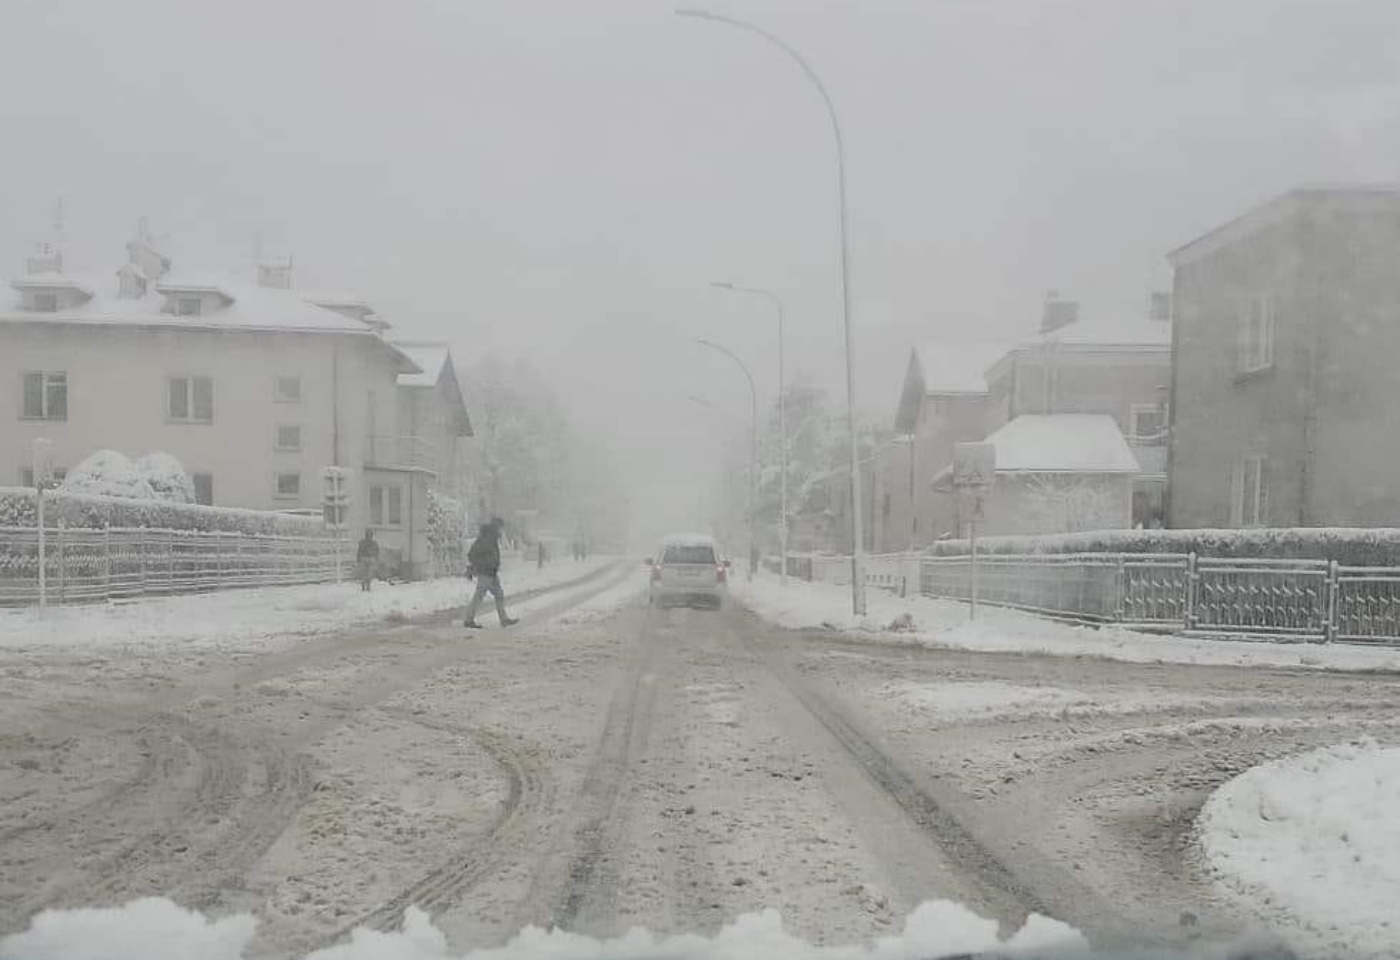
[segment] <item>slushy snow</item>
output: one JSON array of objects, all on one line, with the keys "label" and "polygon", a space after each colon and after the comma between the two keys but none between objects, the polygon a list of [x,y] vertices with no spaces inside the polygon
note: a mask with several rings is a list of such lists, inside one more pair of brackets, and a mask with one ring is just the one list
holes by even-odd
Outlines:
[{"label": "slushy snow", "polygon": [[[973,622],[966,603],[918,596],[903,598],[873,587],[867,591],[867,615],[859,618],[851,612],[851,587],[827,583],[811,583],[790,578],[785,588],[775,575],[764,575],[751,582],[737,581],[731,586],[735,597],[762,617],[781,626],[796,629],[826,629],[876,639],[966,650],[1034,653],[1067,656],[1094,656],[1127,662],[1299,667],[1340,670],[1400,670],[1400,649],[1351,645],[1328,645],[1204,639],[1152,635],[1120,627],[1080,627],[1013,610],[982,606]],[[893,631],[890,626],[906,614],[912,618],[912,630]]]},{"label": "slushy snow", "polygon": [[1208,866],[1218,883],[1284,935],[1296,940],[1295,948],[1320,956],[1400,957],[1400,748],[1363,743],[1329,747],[1255,767],[1220,787],[1205,804],[1198,819],[1200,843]]},{"label": "slushy snow", "polygon": [[[467,604],[474,585],[464,578],[455,577],[400,584],[376,583],[371,592],[362,592],[356,582],[257,588],[139,600],[126,603],[51,607],[42,619],[35,608],[0,610],[0,646],[18,647],[179,642],[183,644],[220,648],[278,638],[321,634],[378,623],[393,623]],[[595,557],[585,561],[562,560],[542,568],[514,561],[501,571],[512,613],[519,607],[510,598],[525,590],[549,587],[582,577],[594,569],[615,562],[615,558]]]},{"label": "slushy snow", "polygon": [[[867,945],[828,947],[811,945],[786,932],[776,910],[742,915],[711,937],[688,934],[661,936],[636,928],[618,938],[601,940],[562,931],[528,927],[503,946],[452,953],[444,936],[421,910],[409,908],[402,932],[355,931],[350,941],[305,955],[304,960],[535,960],[544,956],[554,960],[916,960],[999,949],[1010,957],[1030,951],[1083,952],[1088,946],[1080,933],[1057,921],[1032,915],[1018,932],[1003,941],[995,921],[982,918],[956,903],[935,900],[918,906],[909,916],[901,933]],[[255,921],[246,914],[213,921],[164,899],[150,898],[117,908],[47,911],[35,917],[28,930],[0,940],[1,960],[242,960],[255,932]]]}]

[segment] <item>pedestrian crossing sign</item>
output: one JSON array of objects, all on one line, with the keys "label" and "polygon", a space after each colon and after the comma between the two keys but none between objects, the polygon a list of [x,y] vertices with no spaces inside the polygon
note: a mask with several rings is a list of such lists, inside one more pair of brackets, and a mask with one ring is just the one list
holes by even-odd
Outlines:
[{"label": "pedestrian crossing sign", "polygon": [[955,445],[952,475],[953,486],[961,488],[982,488],[991,486],[995,478],[996,451],[992,444],[984,443],[960,442]]}]

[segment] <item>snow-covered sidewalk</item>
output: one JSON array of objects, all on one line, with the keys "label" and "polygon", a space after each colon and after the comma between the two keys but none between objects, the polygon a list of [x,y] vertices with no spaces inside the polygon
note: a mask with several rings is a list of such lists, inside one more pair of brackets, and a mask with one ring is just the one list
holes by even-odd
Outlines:
[{"label": "snow-covered sidewalk", "polygon": [[1197,824],[1206,863],[1218,882],[1307,955],[1400,958],[1400,810],[1400,748],[1384,748],[1374,744],[1350,744],[1330,747],[1255,767],[1219,788],[1203,808]]},{"label": "snow-covered sidewalk", "polygon": [[[464,604],[471,594],[472,583],[458,576],[405,584],[376,583],[372,592],[363,592],[356,583],[257,588],[127,602],[50,608],[41,620],[36,609],[0,610],[0,647],[22,647],[179,642],[217,646],[331,632],[378,622],[400,622]],[[585,561],[559,560],[540,569],[533,564],[516,563],[505,568],[502,575],[508,599],[527,590],[546,588],[568,582],[615,561],[613,557],[595,557]]]},{"label": "snow-covered sidewalk", "polygon": [[[901,598],[873,587],[867,593],[867,615],[862,618],[852,615],[850,587],[791,579],[784,588],[776,575],[767,574],[750,583],[736,578],[733,595],[764,618],[788,628],[823,628],[900,642],[961,649],[1100,657],[1131,662],[1301,667],[1339,670],[1400,669],[1400,648],[1197,639],[1153,635],[1118,627],[1079,627],[1012,610],[981,606],[975,621],[970,621],[968,604],[922,597]],[[907,615],[913,622],[900,632],[890,627]]]}]

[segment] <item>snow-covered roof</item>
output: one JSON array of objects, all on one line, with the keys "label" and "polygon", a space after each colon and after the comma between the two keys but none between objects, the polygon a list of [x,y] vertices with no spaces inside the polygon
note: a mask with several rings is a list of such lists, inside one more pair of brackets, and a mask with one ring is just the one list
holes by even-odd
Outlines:
[{"label": "snow-covered roof", "polygon": [[1135,474],[1140,472],[1140,467],[1113,417],[1099,414],[1054,414],[1050,415],[1025,415],[1014,418],[985,439],[996,448],[996,469],[998,473],[1042,472],[1046,473]]},{"label": "snow-covered roof", "polygon": [[[61,323],[179,327],[205,329],[268,330],[372,334],[372,329],[365,323],[311,303],[299,291],[262,287],[239,278],[165,277],[141,298],[119,297],[119,282],[113,273],[103,273],[90,278],[67,275],[33,275],[11,285],[70,285],[93,294],[86,302],[53,312],[23,311],[17,297],[6,304],[0,300],[0,322]],[[183,316],[162,312],[166,299],[160,292],[218,292],[232,302],[197,316]]]},{"label": "snow-covered roof", "polygon": [[926,394],[982,394],[988,391],[985,373],[1013,344],[1002,340],[968,341],[949,340],[926,343],[915,348],[915,354],[923,379]]},{"label": "snow-covered roof", "polygon": [[28,289],[66,289],[75,290],[89,297],[92,297],[92,290],[85,284],[66,275],[55,272],[42,272],[35,274],[30,274],[11,281],[11,286],[15,289],[21,291]]},{"label": "snow-covered roof", "polygon": [[420,368],[420,372],[399,374],[397,383],[402,386],[435,386],[438,382],[442,372],[451,357],[448,344],[394,341],[394,345]]},{"label": "snow-covered roof", "polygon": [[666,535],[663,539],[663,545],[696,546],[714,546],[715,540],[711,535],[700,533],[675,533]]},{"label": "snow-covered roof", "polygon": [[1172,335],[1171,323],[1146,320],[1095,320],[1083,319],[1049,333],[1039,334],[1023,345],[1038,345],[1052,343],[1075,346],[1114,347],[1170,347]]}]

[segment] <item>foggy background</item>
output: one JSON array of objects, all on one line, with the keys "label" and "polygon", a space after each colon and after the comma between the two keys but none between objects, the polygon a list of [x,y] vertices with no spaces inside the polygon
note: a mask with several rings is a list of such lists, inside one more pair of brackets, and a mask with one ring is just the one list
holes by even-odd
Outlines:
[{"label": "foggy background", "polygon": [[[690,393],[746,419],[748,391],[736,368],[690,341],[710,337],[749,360],[766,404],[776,395],[775,325],[766,302],[709,288],[714,279],[771,288],[788,304],[790,373],[843,390],[832,137],[819,99],[796,67],[754,36],[673,15],[672,3],[643,0],[356,4],[318,0],[7,2],[0,11],[0,109],[7,176],[0,178],[0,271],[13,278],[64,197],[70,270],[116,270],[139,216],[147,216],[180,271],[250,271],[255,234],[268,254],[292,254],[297,286],[355,291],[377,306],[404,339],[448,338],[460,366],[481,355],[528,356],[557,386],[582,430],[609,437],[644,511],[695,500],[695,490],[713,484],[724,430]],[[801,50],[825,79],[844,122],[848,153],[860,412],[890,421],[911,342],[1033,329],[1045,289],[1057,288],[1093,319],[1141,316],[1150,290],[1170,286],[1162,254],[1237,211],[1302,182],[1392,179],[1400,152],[1399,7],[1387,1],[1061,2],[718,0],[710,9],[758,22]]]}]

